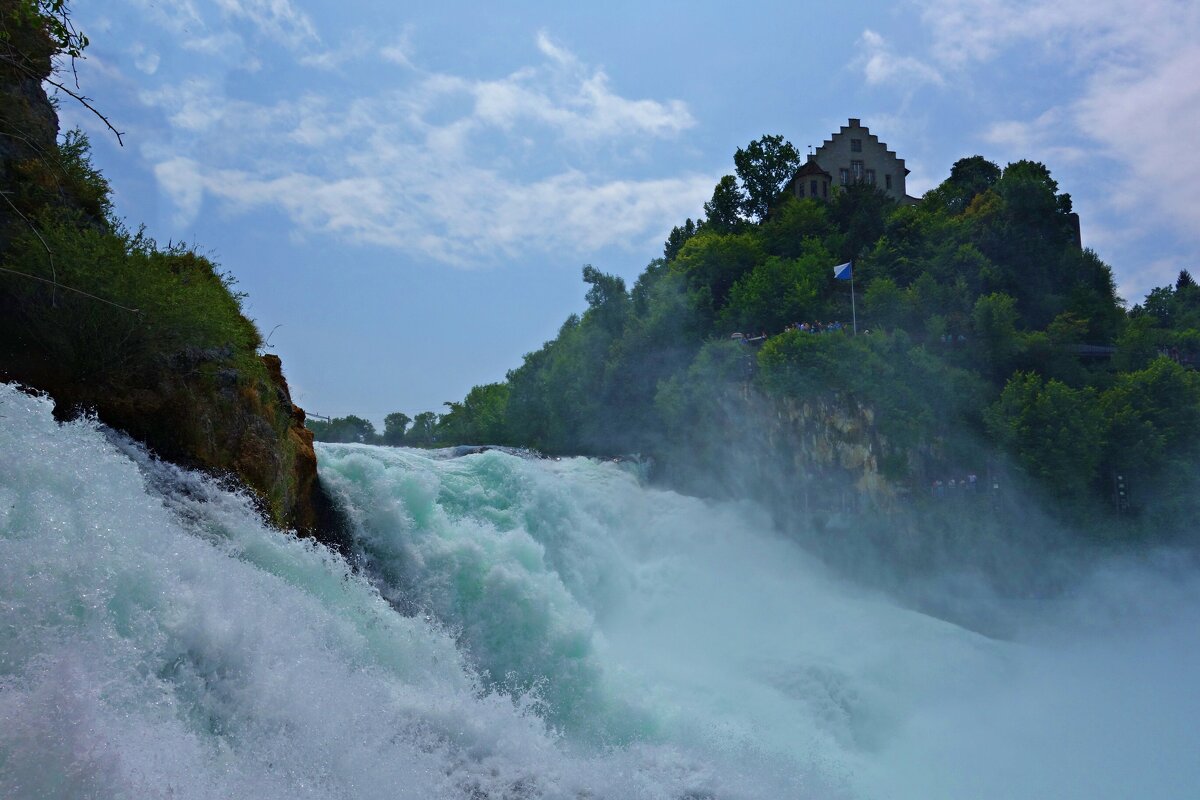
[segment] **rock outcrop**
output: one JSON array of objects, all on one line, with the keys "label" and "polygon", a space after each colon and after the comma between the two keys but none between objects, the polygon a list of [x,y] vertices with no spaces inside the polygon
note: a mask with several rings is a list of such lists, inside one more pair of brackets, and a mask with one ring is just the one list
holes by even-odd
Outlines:
[{"label": "rock outcrop", "polygon": [[[104,327],[81,318],[101,299],[64,303],[63,289],[51,288],[46,279],[63,275],[61,268],[45,275],[0,273],[0,380],[20,383],[53,396],[60,419],[85,412],[143,442],[163,459],[238,479],[261,500],[261,507],[274,523],[342,546],[337,515],[318,480],[312,434],[304,427],[305,412],[293,403],[278,356],[257,356],[252,345],[205,347],[174,344],[162,350],[138,349],[117,370],[104,368],[103,346],[86,340],[89,323],[99,333]],[[107,234],[107,184],[89,167],[66,167],[58,141],[58,119],[41,83],[51,72],[54,44],[34,19],[21,22],[13,0],[0,0],[0,12],[7,23],[0,61],[0,188],[7,202],[0,203],[0,266],[11,265],[19,241],[53,218],[100,236]],[[199,267],[185,256],[158,268],[178,271],[182,262],[199,278],[217,282],[209,267]],[[236,299],[229,294],[220,312],[250,332],[254,326],[237,312]],[[74,337],[51,343],[45,334],[74,327]],[[151,324],[145,317],[126,317],[132,330]],[[30,285],[47,293],[32,294]],[[175,338],[187,341],[186,331]]]}]

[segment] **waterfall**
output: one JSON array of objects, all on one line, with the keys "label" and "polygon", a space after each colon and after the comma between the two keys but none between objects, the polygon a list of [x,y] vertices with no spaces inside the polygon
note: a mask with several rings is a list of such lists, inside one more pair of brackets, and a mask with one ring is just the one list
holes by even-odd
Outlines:
[{"label": "waterfall", "polygon": [[769,515],[752,504],[704,501],[648,486],[636,466],[583,459],[542,460],[493,449],[452,459],[437,453],[356,445],[320,445],[321,477],[343,503],[356,537],[353,561],[264,525],[249,498],[212,478],[166,465],[92,419],[57,425],[49,401],[0,384],[0,798],[875,798],[1192,798],[1200,791],[1200,691],[1200,576],[1183,554],[1156,551],[1091,564],[1060,596],[1033,603],[1002,600],[1013,632],[1000,640],[915,610],[889,595],[833,573],[771,527]]}]

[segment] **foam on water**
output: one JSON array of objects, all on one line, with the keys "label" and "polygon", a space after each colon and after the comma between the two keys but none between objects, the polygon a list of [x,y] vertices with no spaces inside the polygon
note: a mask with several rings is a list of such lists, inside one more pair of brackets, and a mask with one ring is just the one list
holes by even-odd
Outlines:
[{"label": "foam on water", "polygon": [[886,597],[835,578],[793,544],[770,533],[767,518],[752,506],[701,501],[646,487],[624,467],[585,460],[537,461],[494,450],[447,461],[413,451],[357,446],[322,446],[322,476],[340,494],[353,518],[364,568],[356,573],[328,551],[263,526],[247,499],[202,477],[153,462],[135,446],[87,421],[56,426],[48,403],[0,385],[0,798],[447,797],[643,798],[908,797],[1195,797],[1200,786],[1200,703],[1194,677],[1200,667],[1200,581],[1178,559],[1112,564],[1081,580],[1074,594],[1028,618],[1015,641],[997,641],[900,607]]}]

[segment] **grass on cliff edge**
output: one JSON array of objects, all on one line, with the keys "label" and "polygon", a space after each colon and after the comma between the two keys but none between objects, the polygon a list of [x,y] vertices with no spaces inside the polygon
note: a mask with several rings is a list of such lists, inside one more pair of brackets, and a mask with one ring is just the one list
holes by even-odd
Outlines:
[{"label": "grass on cliff edge", "polygon": [[[225,363],[248,376],[267,377],[257,353],[263,342],[256,326],[242,314],[242,295],[233,289],[234,280],[208,259],[182,244],[163,248],[142,231],[130,231],[111,217],[101,221],[80,211],[46,203],[27,221],[15,221],[7,233],[10,239],[0,258],[0,305],[0,341],[11,356],[37,354],[51,371],[97,385],[122,384],[161,371],[178,353],[191,352],[204,360]],[[107,196],[108,186],[91,166],[85,138],[72,133],[61,140],[57,160],[75,181],[91,176],[91,188]]]}]

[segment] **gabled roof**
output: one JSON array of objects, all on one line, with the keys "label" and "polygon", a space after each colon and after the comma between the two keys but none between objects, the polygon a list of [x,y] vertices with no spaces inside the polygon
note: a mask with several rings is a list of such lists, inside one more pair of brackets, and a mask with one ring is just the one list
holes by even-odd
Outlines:
[{"label": "gabled roof", "polygon": [[904,168],[906,176],[910,171],[905,166],[905,160],[901,158],[865,126],[861,125],[860,118],[849,118],[848,125],[844,125],[828,139],[824,140],[822,144],[817,148],[817,154],[832,144],[835,138],[848,135],[852,132],[857,133],[868,140],[883,146],[887,154],[895,158],[900,166]]},{"label": "gabled roof", "polygon": [[810,155],[807,162],[798,169],[793,178],[806,177],[810,175],[832,178],[831,174],[820,166],[816,161],[814,156]]}]

